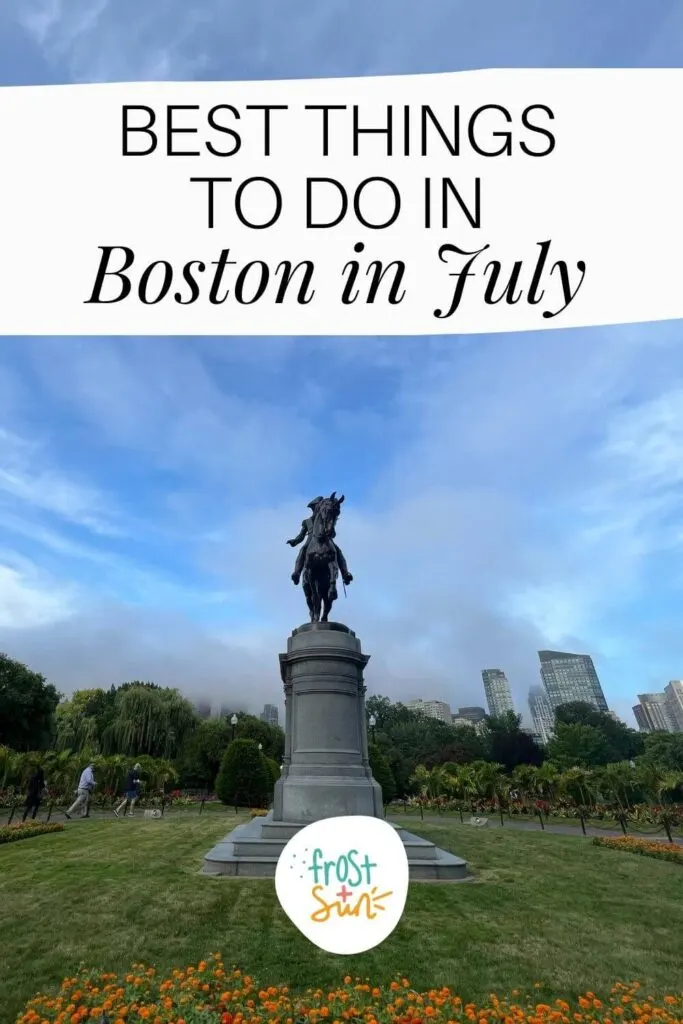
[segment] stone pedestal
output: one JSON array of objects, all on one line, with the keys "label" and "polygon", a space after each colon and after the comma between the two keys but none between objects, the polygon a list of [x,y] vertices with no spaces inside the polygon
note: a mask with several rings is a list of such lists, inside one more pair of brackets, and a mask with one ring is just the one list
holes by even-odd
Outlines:
[{"label": "stone pedestal", "polygon": [[[275,786],[273,808],[268,815],[237,827],[205,856],[203,872],[208,875],[258,877],[273,877],[280,854],[291,837],[311,822],[330,817],[357,815],[384,818],[381,788],[373,778],[369,763],[363,671],[369,660],[354,632],[343,624],[333,623],[308,623],[294,630],[280,659],[286,706],[284,763],[281,776]],[[463,880],[467,878],[467,863],[452,854],[437,848],[432,842],[397,828],[405,846],[412,880]]]},{"label": "stone pedestal", "polygon": [[322,818],[349,815],[384,817],[381,789],[372,776],[369,763],[363,673],[369,657],[362,653],[360,642],[352,631],[340,623],[310,623],[295,629],[288,640],[287,653],[279,656],[286,703],[285,750],[282,775],[275,785],[273,815],[274,822],[306,824]]}]

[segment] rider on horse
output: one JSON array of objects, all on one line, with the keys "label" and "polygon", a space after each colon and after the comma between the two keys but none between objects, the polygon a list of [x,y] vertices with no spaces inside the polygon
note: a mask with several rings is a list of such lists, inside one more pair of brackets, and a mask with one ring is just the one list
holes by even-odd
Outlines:
[{"label": "rider on horse", "polygon": [[[304,568],[307,549],[312,533],[315,515],[319,505],[324,499],[320,495],[307,505],[312,511],[312,515],[303,521],[300,532],[296,537],[286,541],[293,548],[306,539],[298,554],[294,571],[291,578],[296,586],[299,582]],[[344,556],[341,550],[334,541],[335,532],[332,530],[332,541],[336,554],[337,562],[343,582],[347,585],[352,582],[353,577],[350,573]]]}]

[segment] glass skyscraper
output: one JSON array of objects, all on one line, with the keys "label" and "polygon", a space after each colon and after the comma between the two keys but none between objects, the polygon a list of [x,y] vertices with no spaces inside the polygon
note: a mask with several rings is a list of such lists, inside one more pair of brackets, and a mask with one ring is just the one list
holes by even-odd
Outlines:
[{"label": "glass skyscraper", "polygon": [[508,711],[514,711],[510,687],[505,673],[499,669],[483,669],[482,674],[486,699],[491,716],[499,716]]},{"label": "glass skyscraper", "polygon": [[555,723],[553,710],[547,693],[544,687],[539,685],[530,688],[528,702],[535,733],[540,737],[542,743],[546,744],[553,737]]},{"label": "glass skyscraper", "polygon": [[539,652],[541,677],[553,711],[562,705],[572,702],[583,702],[591,704],[599,711],[608,712],[608,706],[591,657],[587,655],[545,650]]}]

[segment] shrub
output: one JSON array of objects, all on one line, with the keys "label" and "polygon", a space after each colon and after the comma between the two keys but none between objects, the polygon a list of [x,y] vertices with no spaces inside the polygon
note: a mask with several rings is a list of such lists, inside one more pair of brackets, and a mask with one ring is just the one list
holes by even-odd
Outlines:
[{"label": "shrub", "polygon": [[[335,990],[311,990],[298,994],[285,987],[261,986],[238,970],[226,970],[218,954],[194,966],[158,974],[155,969],[136,964],[124,977],[85,970],[64,981],[57,996],[39,995],[28,1003],[16,1024],[101,1019],[137,1024],[141,1021],[173,1021],[177,1024],[238,1024],[255,1021],[269,1024],[278,1021],[344,1021],[413,1024],[427,1020],[432,1024],[465,1024],[479,1020],[526,1022],[541,1024],[574,1020],[609,1023],[617,1017],[622,1024],[643,1020],[645,1015],[637,983],[615,985],[607,998],[601,1000],[593,993],[551,1001],[541,1000],[539,991],[527,998],[500,999],[491,994],[486,1005],[478,1007],[464,1001],[445,986],[421,994],[412,990],[406,978],[401,978],[382,988],[347,977]],[[647,1019],[662,1024],[676,1024],[683,1019],[683,996],[667,995],[647,998]]]},{"label": "shrub", "polygon": [[277,761],[272,758],[266,758],[266,761],[273,786],[275,785],[281,774],[280,767]]},{"label": "shrub", "polygon": [[376,782],[381,786],[383,802],[386,806],[396,798],[396,784],[389,764],[387,760],[376,745],[370,745],[369,750],[369,761],[373,776]]},{"label": "shrub", "polygon": [[4,844],[30,838],[34,836],[51,833],[64,831],[64,825],[59,823],[27,822],[23,823],[19,822],[11,825],[0,826],[0,844]]},{"label": "shrub", "polygon": [[226,750],[216,781],[216,794],[223,803],[238,806],[263,806],[269,799],[273,787],[266,759],[258,748],[256,741],[245,739],[232,741]]},{"label": "shrub", "polygon": [[677,863],[683,864],[683,846],[661,841],[649,841],[637,839],[630,836],[616,837],[606,837],[600,836],[593,839],[594,845],[615,849],[619,849],[629,852]]}]

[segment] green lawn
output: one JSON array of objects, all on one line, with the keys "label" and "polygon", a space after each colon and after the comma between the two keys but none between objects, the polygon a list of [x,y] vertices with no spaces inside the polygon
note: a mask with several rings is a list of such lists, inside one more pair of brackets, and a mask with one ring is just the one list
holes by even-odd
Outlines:
[{"label": "green lawn", "polygon": [[53,989],[82,962],[117,972],[136,961],[152,962],[163,968],[195,962],[212,951],[222,951],[227,963],[246,969],[264,983],[327,987],[337,984],[347,971],[381,982],[401,971],[419,988],[446,983],[471,999],[543,982],[549,994],[576,994],[589,988],[602,993],[616,980],[642,979],[650,990],[666,991],[680,986],[683,969],[683,875],[681,866],[597,848],[587,839],[509,830],[479,830],[453,823],[419,826],[419,832],[468,859],[476,873],[476,883],[412,885],[402,923],[383,945],[357,958],[334,957],[317,950],[295,931],[277,904],[272,881],[209,879],[198,874],[203,854],[235,823],[234,815],[170,815],[162,821],[93,821],[68,824],[65,832],[0,847],[0,1022],[11,1022],[26,1000],[38,990]]}]

